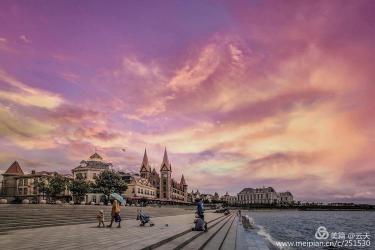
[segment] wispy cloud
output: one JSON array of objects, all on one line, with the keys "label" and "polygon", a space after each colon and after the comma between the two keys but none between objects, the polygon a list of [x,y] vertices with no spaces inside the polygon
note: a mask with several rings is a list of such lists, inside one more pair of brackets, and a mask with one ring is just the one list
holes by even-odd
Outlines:
[{"label": "wispy cloud", "polygon": [[48,92],[44,90],[39,89],[30,87],[15,78],[4,71],[0,69],[0,81],[4,84],[8,84],[14,88],[11,90],[0,89],[0,100],[9,101],[17,105],[33,106],[50,109],[55,108],[61,104],[63,100],[60,95]]}]

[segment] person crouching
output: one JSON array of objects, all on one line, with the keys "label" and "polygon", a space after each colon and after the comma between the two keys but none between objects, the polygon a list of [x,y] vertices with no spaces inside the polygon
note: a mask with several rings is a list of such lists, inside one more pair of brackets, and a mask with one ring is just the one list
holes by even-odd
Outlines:
[{"label": "person crouching", "polygon": [[192,229],[192,231],[205,231],[205,221],[197,214],[196,214],[194,222],[195,226]]}]

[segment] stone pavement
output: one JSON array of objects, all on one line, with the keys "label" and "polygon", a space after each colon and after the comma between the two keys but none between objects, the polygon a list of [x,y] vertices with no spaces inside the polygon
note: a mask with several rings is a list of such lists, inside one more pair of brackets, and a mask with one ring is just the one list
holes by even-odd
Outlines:
[{"label": "stone pavement", "polygon": [[[27,229],[23,229],[9,232],[5,235],[0,235],[0,249],[7,249],[11,250],[16,249],[130,249],[141,249],[177,233],[182,232],[193,226],[194,215],[190,214],[184,215],[170,216],[153,218],[152,220],[155,224],[154,228],[149,226],[139,227],[139,221],[133,220],[123,220],[122,228],[98,228],[96,223],[50,227]],[[207,213],[207,220],[211,220],[223,215],[221,214]]]},{"label": "stone pavement", "polygon": [[[0,205],[0,234],[5,234],[13,230],[41,227],[48,227],[62,225],[68,225],[88,223],[93,222],[99,209],[104,210],[107,220],[111,210],[111,206],[92,206],[70,205],[50,205],[30,204],[26,205],[18,204],[7,204],[5,205]],[[156,207],[149,207],[122,207],[121,214],[123,219],[136,219],[137,210],[140,209],[152,217],[159,217],[194,213],[193,207],[174,207],[170,206]]]}]

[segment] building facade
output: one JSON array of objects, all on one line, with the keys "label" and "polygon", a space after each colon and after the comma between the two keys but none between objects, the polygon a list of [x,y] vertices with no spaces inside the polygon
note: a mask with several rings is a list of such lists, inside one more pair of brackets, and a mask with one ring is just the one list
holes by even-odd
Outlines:
[{"label": "building facade", "polygon": [[291,192],[287,191],[285,192],[283,192],[279,193],[280,199],[280,203],[283,204],[292,204],[294,202],[293,195],[292,196]]},{"label": "building facade", "polygon": [[157,196],[157,190],[155,186],[147,179],[137,175],[132,175],[127,182],[127,189],[124,193],[125,197],[128,199],[132,199],[132,200],[136,199],[140,199],[144,198],[149,199],[155,199]]},{"label": "building facade", "polygon": [[188,186],[183,175],[182,174],[181,178],[179,182],[175,181],[172,177],[172,166],[168,158],[167,150],[165,148],[163,159],[160,168],[160,174],[158,174],[154,167],[152,171],[149,162],[146,149],[145,150],[142,163],[140,169],[140,176],[148,180],[156,189],[156,198],[167,201],[173,201],[188,202],[188,191],[187,193]]},{"label": "building facade", "polygon": [[283,197],[283,202],[285,204],[292,204],[293,202],[293,197],[289,191],[282,193],[280,193],[276,192],[274,188],[270,187],[264,187],[260,188],[244,188],[237,196],[238,204],[280,204],[282,201],[281,202],[281,197]]},{"label": "building facade", "polygon": [[[59,174],[56,172],[51,172],[43,171],[37,172],[33,169],[30,174],[25,174],[17,161],[15,161],[7,170],[3,175],[2,187],[1,192],[1,196],[11,201],[17,199],[22,200],[26,199],[30,201],[28,202],[38,203],[42,200],[45,200],[47,195],[44,190],[40,189],[37,183],[42,181],[47,186],[50,179]],[[66,185],[64,191],[56,196],[56,199],[68,201],[70,198],[70,194]],[[63,177],[68,179],[70,177]]]},{"label": "building facade", "polygon": [[[87,160],[82,160],[78,166],[73,169],[72,168],[73,179],[77,179],[78,176],[80,176],[85,180],[88,182],[95,182],[95,180],[99,174],[103,172],[104,170],[108,170],[112,168],[112,163],[104,161],[104,160],[96,151],[94,154],[90,156]],[[83,202],[84,202],[88,204],[93,202],[93,203],[97,204],[101,202],[103,195],[102,193],[89,193],[85,195],[85,198]]]},{"label": "building facade", "polygon": [[226,194],[221,197],[221,200],[227,204],[232,205],[238,204],[237,203],[237,196],[233,196],[228,194],[228,192],[226,192]]}]

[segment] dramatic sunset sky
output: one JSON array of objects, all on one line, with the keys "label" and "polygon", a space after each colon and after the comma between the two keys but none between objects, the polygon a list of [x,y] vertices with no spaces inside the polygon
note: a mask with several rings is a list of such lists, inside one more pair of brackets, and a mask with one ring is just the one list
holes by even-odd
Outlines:
[{"label": "dramatic sunset sky", "polygon": [[24,171],[39,170],[53,170],[67,173],[83,159],[87,159],[95,150],[118,169],[139,170],[145,146],[152,166],[159,170],[165,145],[168,151],[174,178],[179,180],[183,171],[190,190],[199,188],[201,192],[237,193],[244,187],[272,186],[278,191],[290,190],[298,200],[375,202],[375,190],[375,1],[113,1],[11,1],[1,0],[0,5],[0,172],[5,171],[14,160],[18,160]]}]

